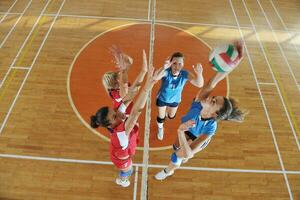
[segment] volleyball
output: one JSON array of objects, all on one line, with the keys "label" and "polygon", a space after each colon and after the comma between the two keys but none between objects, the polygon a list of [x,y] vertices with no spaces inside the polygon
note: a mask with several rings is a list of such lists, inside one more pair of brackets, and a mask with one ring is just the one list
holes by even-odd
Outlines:
[{"label": "volleyball", "polygon": [[239,53],[235,45],[231,44],[225,44],[227,45],[222,45],[215,48],[211,50],[211,51],[209,54],[209,60],[213,66],[213,68],[215,71],[222,72],[228,72],[232,70],[239,62],[240,58]]}]

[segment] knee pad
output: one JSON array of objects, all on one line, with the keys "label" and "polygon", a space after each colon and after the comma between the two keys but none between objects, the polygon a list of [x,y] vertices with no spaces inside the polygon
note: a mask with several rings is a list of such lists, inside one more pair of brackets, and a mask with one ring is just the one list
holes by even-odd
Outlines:
[{"label": "knee pad", "polygon": [[170,119],[174,119],[176,117],[176,113],[175,115],[171,117],[168,115],[169,120]]},{"label": "knee pad", "polygon": [[176,166],[180,166],[182,162],[183,158],[179,158],[176,154],[177,153],[173,153],[171,156],[171,162]]},{"label": "knee pad", "polygon": [[157,117],[157,122],[160,123],[164,123],[165,122],[165,118],[163,118]]},{"label": "knee pad", "polygon": [[132,167],[130,170],[126,172],[122,171],[119,172],[119,176],[122,177],[130,177],[132,175],[133,171]]}]

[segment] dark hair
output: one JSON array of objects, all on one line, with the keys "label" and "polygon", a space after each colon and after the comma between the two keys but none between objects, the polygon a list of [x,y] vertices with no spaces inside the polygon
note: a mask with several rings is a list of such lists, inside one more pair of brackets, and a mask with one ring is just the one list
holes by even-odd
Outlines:
[{"label": "dark hair", "polygon": [[176,52],[172,54],[170,61],[174,60],[173,59],[173,58],[178,57],[182,57],[183,58],[184,57],[182,53],[180,52]]},{"label": "dark hair", "polygon": [[106,105],[105,107],[100,108],[94,116],[93,114],[90,118],[91,122],[90,121],[90,126],[93,128],[98,128],[100,126],[104,127],[108,127],[110,124],[111,126],[111,124],[107,118],[108,113],[109,109]]},{"label": "dark hair", "polygon": [[244,113],[240,110],[238,108],[234,99],[230,98],[229,99],[225,97],[224,98],[224,102],[223,106],[220,110],[216,112],[217,114],[216,120],[225,120],[232,121],[241,122],[245,119],[244,118],[245,113]]}]

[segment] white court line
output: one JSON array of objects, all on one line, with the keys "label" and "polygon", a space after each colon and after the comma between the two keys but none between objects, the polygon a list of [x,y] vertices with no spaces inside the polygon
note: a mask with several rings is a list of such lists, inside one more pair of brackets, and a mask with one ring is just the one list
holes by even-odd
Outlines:
[{"label": "white court line", "polygon": [[12,69],[25,70],[29,70],[30,68],[30,66],[26,67],[21,67],[23,66],[17,67],[19,66],[15,66],[11,67]]},{"label": "white court line", "polygon": [[[156,20],[156,22],[161,23],[167,23],[178,24],[195,25],[208,26],[215,27],[232,28],[237,29],[238,27],[233,25],[219,24],[202,23],[194,22],[184,22],[180,21],[164,20]],[[246,26],[240,28],[245,29],[249,29],[253,30],[252,29],[251,27],[244,27]]]},{"label": "white court line", "polygon": [[[23,50],[23,49],[31,36],[34,30],[38,24],[39,21],[42,16],[42,14],[46,9],[51,0],[48,0],[47,4],[46,4],[36,21],[31,30],[28,34],[26,38],[21,47],[20,47],[18,52],[16,56],[10,66],[4,77],[1,81],[0,85],[0,89],[1,89],[9,74],[13,66],[14,68],[15,64]],[[1,135],[1,131],[0,133]]]},{"label": "white court line", "polygon": [[17,2],[19,0],[15,0],[15,1],[7,11],[8,12],[5,12],[4,16],[1,18],[0,23],[2,23],[2,22],[6,17],[8,14],[9,12],[10,14],[10,12],[14,6]]},{"label": "white court line", "polygon": [[[274,4],[272,0],[270,0],[270,2],[272,6],[280,20],[285,30],[288,34],[289,37],[292,38],[292,36],[289,30],[285,24],[279,12]],[[298,55],[299,57],[300,55],[300,53],[297,47],[293,42],[292,44],[294,47]]]},{"label": "white court line", "polygon": [[10,30],[6,36],[3,40],[0,45],[0,48],[2,48],[5,43],[6,42],[8,38],[11,34],[21,19],[31,4],[32,2],[32,0],[30,0],[25,8],[21,14],[18,18],[16,22],[15,21],[14,25]]},{"label": "white court line", "polygon": [[274,31],[273,27],[270,22],[267,15],[266,14],[260,2],[260,0],[257,0],[258,3],[268,24],[271,29],[272,34],[275,39],[277,44],[284,59],[286,63],[291,74],[297,88],[298,90],[298,86],[299,84],[296,78],[292,68],[291,67],[289,62],[280,44],[277,36]]},{"label": "white court line", "polygon": [[270,83],[262,82],[258,82],[258,84],[263,85],[277,85],[274,83]]},{"label": "white court line", "polygon": [[[82,164],[86,164],[107,165],[114,165],[112,162],[108,161],[83,160],[79,159],[58,158],[52,157],[30,156],[23,155],[7,154],[0,153],[0,158],[22,159],[27,160],[32,160],[45,161],[67,163]],[[296,170],[291,171],[271,170],[259,170],[245,169],[223,168],[216,168],[200,167],[196,167],[182,166],[177,170],[189,170],[198,171],[219,172],[224,172],[245,173],[251,173],[272,174],[282,174],[284,173],[289,174],[300,175],[300,171],[294,171]],[[162,169],[167,167],[167,165],[163,165],[149,164],[148,167],[151,168],[157,168]],[[134,168],[135,167],[142,167],[145,165],[142,163],[133,163]],[[134,173],[137,173],[137,169],[136,172]]]},{"label": "white court line", "polygon": [[148,19],[147,17],[148,21],[150,21],[151,7],[151,0],[149,0],[148,3]]},{"label": "white court line", "polygon": [[[148,22],[152,20],[145,19],[133,18],[124,18],[114,17],[96,16],[83,15],[69,14],[60,14],[59,17],[68,17],[79,18],[96,19],[100,19],[119,20],[138,21]],[[157,20],[156,18],[156,22],[159,23],[167,23],[193,25],[207,26],[218,27],[231,28],[235,28],[237,29],[238,27],[234,25],[218,24],[201,23],[197,22],[185,22],[181,21],[163,20]],[[291,32],[294,34],[300,34],[300,31],[299,31],[295,29],[290,29],[290,33]],[[248,26],[240,26],[241,29],[248,29],[253,30],[253,28]],[[286,33],[286,31],[284,30],[273,29],[277,32],[284,33]],[[55,14],[43,14],[46,16],[55,16]]]},{"label": "white court line", "polygon": [[[256,82],[257,87],[260,95],[263,106],[267,119],[272,135],[273,140],[278,157],[278,159],[279,159],[282,171],[285,171],[285,169],[281,156],[277,142],[272,125],[272,123],[269,116],[261,90],[259,85],[258,82],[252,61],[245,41],[241,29],[239,29],[240,34],[244,43],[249,62],[251,67],[254,78]],[[286,173],[283,173],[283,175],[285,179],[286,185],[289,193],[290,199],[293,199],[293,196],[290,187],[288,179]],[[229,0],[230,5],[234,14],[237,25],[239,26],[239,22],[235,11],[231,0]],[[242,0],[245,8],[249,17],[250,17],[251,24],[254,25],[250,15],[249,14],[248,9],[244,1],[245,0]],[[256,29],[255,28],[256,37],[257,35]]]},{"label": "white court line", "polygon": [[273,71],[268,58],[265,51],[261,41],[258,33],[255,26],[249,11],[245,2],[242,0],[244,6],[246,10],[248,16],[255,32],[255,35],[258,41],[264,57],[267,63],[267,65],[269,69],[273,80],[275,84],[276,82],[276,88],[279,95],[280,99],[285,111],[290,126],[299,151],[300,151],[300,144],[295,130],[289,113],[287,109],[287,107],[285,103],[281,92],[279,86],[277,79],[276,79]]},{"label": "white court line", "polygon": [[[299,174],[300,176],[300,171],[290,171],[272,170],[261,170],[243,169],[225,168],[217,168],[199,167],[195,167],[183,166],[179,166],[181,167],[176,170],[187,170],[200,171],[219,172],[224,172],[243,173],[253,173],[272,174],[285,174],[283,173],[290,174]],[[159,165],[149,164],[149,168],[156,168],[163,169],[169,166],[165,165]]]},{"label": "white court line", "polygon": [[[152,20],[137,18],[127,18],[113,17],[95,16],[82,15],[60,14],[59,17],[69,17],[78,18],[97,19],[102,19],[117,20],[121,20],[136,21],[149,22]],[[164,23],[177,24],[196,25],[207,26],[218,27],[231,28],[235,28],[237,29],[238,27],[233,25],[215,24],[204,23],[192,22],[184,22],[168,20],[156,20],[157,23]],[[43,14],[46,16],[53,16],[56,14]],[[253,29],[250,27],[240,27],[243,29]]]},{"label": "white court line", "polygon": [[[13,109],[16,102],[19,96],[22,89],[23,88],[28,77],[42,49],[50,32],[51,31],[53,26],[56,21],[57,17],[58,19],[58,14],[59,14],[65,2],[65,0],[64,0],[59,9],[57,14],[53,20],[43,40],[41,45],[40,46],[36,55],[35,58],[34,58],[29,70],[28,71],[18,91],[9,110],[6,115],[0,128],[0,135],[2,134],[3,128],[4,128],[12,110]],[[47,4],[48,6],[48,3],[51,1],[48,1]]]},{"label": "white court line", "polygon": [[[145,119],[144,143],[143,156],[143,162],[144,166],[142,168],[141,193],[140,200],[147,200],[148,198],[148,172],[149,152],[149,139],[150,131],[151,111],[151,90],[148,95],[149,98],[148,98],[146,106]],[[152,0],[153,6],[153,8],[152,13],[150,38],[149,53],[149,66],[153,65],[154,46],[155,36],[155,27],[156,7],[156,0]]]},{"label": "white court line", "polygon": [[11,15],[21,15],[23,13],[17,12],[10,12],[8,13],[4,12],[0,12],[0,14],[1,14],[5,15],[3,14]]},{"label": "white court line", "polygon": [[137,189],[138,177],[138,168],[140,167],[136,166],[135,171],[134,187],[133,200],[136,200],[137,193]]},{"label": "white court line", "polygon": [[[131,18],[126,18],[110,17],[92,16],[78,15],[72,14],[74,15],[68,14],[60,14],[59,17],[66,17],[81,18],[100,19],[122,20],[147,22],[151,21],[147,19]],[[237,29],[238,27],[234,25],[218,24],[201,23],[195,22],[189,22],[175,21],[169,20],[171,21],[165,20],[156,20],[157,23],[164,23],[179,24],[194,25],[207,26],[218,27],[231,28],[235,28]],[[300,31],[295,29],[290,28],[289,31],[293,34],[300,34]],[[252,30],[252,27],[246,26],[240,26],[241,29],[248,29]],[[274,32],[286,33],[286,31],[284,30],[273,29],[276,31]],[[8,15],[19,15],[22,13],[8,13]],[[55,16],[55,14],[43,14],[43,16]],[[0,14],[5,14],[2,12],[0,12]]]},{"label": "white court line", "polygon": [[[134,18],[117,17],[113,17],[97,16],[92,16],[80,15],[64,14],[60,14],[59,17],[68,17],[79,18],[96,19],[104,19],[115,20],[119,20],[136,21],[148,22],[150,21],[146,19]],[[46,16],[55,16],[55,14],[43,14]]]},{"label": "white court line", "polygon": [[289,28],[289,29],[291,33],[300,34],[300,31],[298,29],[294,28]]}]

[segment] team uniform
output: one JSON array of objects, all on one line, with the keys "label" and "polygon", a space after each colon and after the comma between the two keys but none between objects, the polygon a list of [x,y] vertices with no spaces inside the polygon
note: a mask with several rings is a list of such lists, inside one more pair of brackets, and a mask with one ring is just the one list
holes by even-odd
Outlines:
[{"label": "team uniform", "polygon": [[190,139],[194,140],[200,136],[200,135],[204,134],[208,135],[208,139],[202,144],[201,149],[202,150],[207,146],[210,141],[210,140],[215,133],[217,128],[217,121],[214,119],[201,119],[201,115],[200,115],[202,108],[202,107],[201,103],[197,101],[193,101],[193,102],[190,109],[186,115],[182,117],[181,121],[183,123],[189,120],[191,120],[195,121],[195,126],[190,128],[188,128],[190,129],[184,133],[189,136]]},{"label": "team uniform", "polygon": [[[112,161],[118,169],[123,169],[128,167],[132,165],[132,161],[131,157],[135,154],[136,147],[138,142],[139,129],[138,124],[136,124],[130,133],[128,140],[125,131],[125,123],[127,119],[126,117],[126,119],[119,124],[119,125],[112,129],[110,129],[111,134],[110,135],[110,157]],[[108,91],[110,96],[113,100],[113,108],[117,110],[123,104],[122,99],[119,92],[119,89],[112,89]],[[132,101],[125,111],[126,116],[128,117],[132,109],[133,105]],[[127,157],[129,158],[124,159],[122,158]]]},{"label": "team uniform", "polygon": [[[122,103],[122,99],[119,92],[120,92],[119,89],[110,89],[109,92],[109,94],[113,101],[113,107],[114,109],[118,109],[119,107]],[[125,113],[127,117],[130,113],[133,105],[132,101],[128,106],[125,112]]]},{"label": "team uniform", "polygon": [[188,79],[189,73],[185,70],[181,70],[178,76],[176,76],[172,75],[171,67],[165,70],[165,75],[162,79],[161,83],[161,87],[158,93],[157,98],[156,105],[160,107],[165,106],[173,107],[177,107],[178,105],[181,101],[181,95],[184,87]]},{"label": "team uniform", "polygon": [[[123,169],[128,167],[131,166],[132,162],[132,156],[135,155],[136,147],[138,143],[139,129],[138,124],[136,124],[130,133],[129,139],[127,145],[123,145],[120,141],[120,136],[121,134],[125,134],[125,122],[127,121],[122,121],[118,126],[113,129],[113,131],[110,136],[110,157],[112,161],[118,169]],[[121,158],[124,157],[129,157],[125,159]]]},{"label": "team uniform", "polygon": [[[201,111],[203,108],[200,102],[194,101],[193,102],[190,109],[186,115],[182,117],[181,121],[184,123],[192,119],[195,123],[195,127],[188,128],[190,129],[184,133],[189,136],[190,139],[194,140],[200,136],[204,134],[206,134],[208,137],[201,146],[199,150],[203,150],[209,143],[212,137],[215,133],[217,128],[217,124],[216,120],[212,119],[201,119],[201,114],[200,116]],[[177,156],[176,152],[173,152],[171,156],[171,160],[172,164],[178,167],[184,162],[184,158],[180,157]],[[166,171],[166,169],[163,169],[163,170],[156,174],[155,177],[158,180],[163,180],[174,173],[174,171]]]}]

